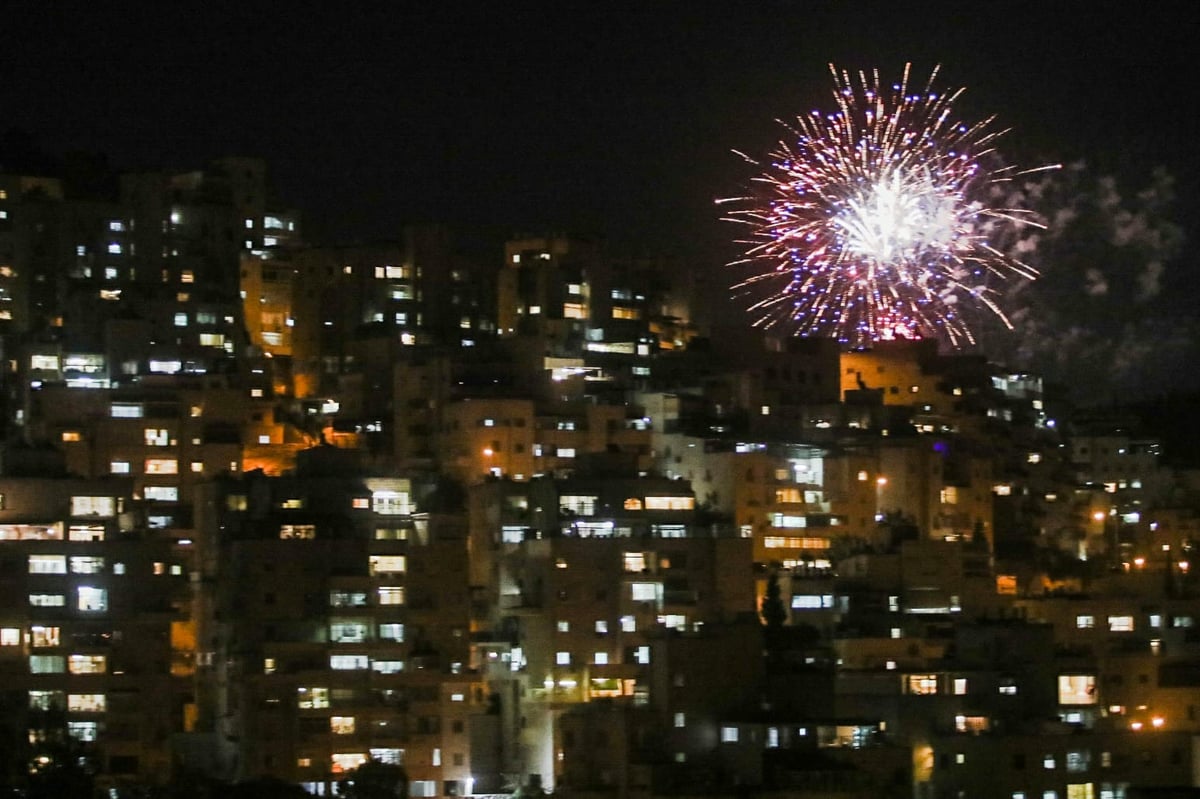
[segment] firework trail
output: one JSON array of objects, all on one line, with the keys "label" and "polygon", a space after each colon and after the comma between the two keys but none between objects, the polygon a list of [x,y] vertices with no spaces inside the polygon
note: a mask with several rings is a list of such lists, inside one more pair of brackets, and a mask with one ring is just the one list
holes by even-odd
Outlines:
[{"label": "firework trail", "polygon": [[764,168],[749,195],[720,201],[734,206],[725,218],[749,227],[744,257],[732,264],[754,270],[734,290],[749,299],[756,326],[785,329],[797,335],[832,336],[853,347],[895,337],[935,337],[957,346],[976,341],[968,321],[973,313],[983,308],[1010,324],[996,301],[994,285],[1005,278],[1035,279],[1036,271],[991,243],[1001,229],[1038,223],[1031,211],[992,206],[996,185],[1026,173],[1000,163],[993,144],[1006,131],[993,129],[993,117],[971,125],[955,119],[953,105],[963,89],[944,94],[934,90],[935,68],[922,91],[910,94],[908,66],[901,82],[885,88],[877,72],[852,75],[832,67],[836,109],[827,113],[815,111],[787,126],[791,139],[780,142],[765,165],[744,155],[751,163]]}]

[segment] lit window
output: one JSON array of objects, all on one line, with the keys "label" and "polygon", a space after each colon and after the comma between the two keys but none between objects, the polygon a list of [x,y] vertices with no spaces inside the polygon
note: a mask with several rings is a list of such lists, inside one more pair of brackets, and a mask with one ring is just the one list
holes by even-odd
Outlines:
[{"label": "lit window", "polygon": [[[799,488],[793,487],[775,489],[775,502],[782,504],[800,504],[805,501],[803,492]],[[788,474],[787,470],[780,470],[776,475],[776,479],[784,480],[788,479]]]},{"label": "lit window", "polygon": [[37,674],[42,674],[53,673],[60,674],[65,672],[66,668],[65,658],[60,655],[31,655],[29,658],[29,665],[30,673]]},{"label": "lit window", "polygon": [[933,674],[915,674],[907,676],[908,693],[915,695],[934,695],[938,693],[938,685],[937,676]]},{"label": "lit window", "polygon": [[401,623],[383,623],[379,624],[379,639],[400,642],[404,642],[404,625]]},{"label": "lit window", "polygon": [[694,498],[689,496],[646,496],[644,505],[646,510],[694,510]]},{"label": "lit window", "polygon": [[98,723],[94,721],[69,721],[67,724],[67,731],[69,736],[74,739],[81,742],[92,742],[96,741],[98,733]]},{"label": "lit window", "polygon": [[369,632],[368,624],[363,621],[335,621],[330,623],[329,639],[332,643],[361,643],[367,640]]},{"label": "lit window", "polygon": [[148,501],[177,502],[179,490],[178,486],[144,486],[143,497]]},{"label": "lit window", "polygon": [[739,729],[735,726],[721,726],[721,743],[737,743],[739,739]]},{"label": "lit window", "polygon": [[648,564],[647,553],[643,552],[625,552],[623,556],[624,562],[624,571],[632,573],[642,573],[648,571]]},{"label": "lit window", "polygon": [[56,371],[59,367],[59,360],[57,356],[47,355],[32,355],[30,365],[31,369],[36,370],[45,370]]},{"label": "lit window", "polygon": [[1123,615],[1119,616],[1108,616],[1108,627],[1110,632],[1129,632],[1134,630],[1134,618],[1130,615]]},{"label": "lit window", "polygon": [[409,493],[404,492],[385,490],[380,490],[372,492],[371,505],[373,512],[383,515],[406,515],[412,512]]},{"label": "lit window", "polygon": [[1095,616],[1088,614],[1076,616],[1076,625],[1077,629],[1093,629],[1095,625]]},{"label": "lit window", "polygon": [[67,709],[72,712],[104,712],[106,709],[106,695],[102,693],[93,693],[89,694],[69,694]]},{"label": "lit window", "polygon": [[80,574],[92,574],[103,573],[105,566],[105,558],[97,556],[71,556],[70,561],[70,569],[71,573]]},{"label": "lit window", "polygon": [[107,655],[81,654],[73,654],[68,657],[68,671],[72,674],[102,674],[107,672]]},{"label": "lit window", "polygon": [[635,582],[631,584],[631,599],[638,602],[645,601],[655,601],[661,596],[662,590],[662,584],[655,582]]},{"label": "lit window", "polygon": [[557,651],[555,658],[556,665],[563,666],[568,666],[571,662],[571,655],[569,651]]},{"label": "lit window", "polygon": [[593,664],[598,665],[607,665],[609,661],[609,656],[607,652],[595,652],[593,658]]},{"label": "lit window", "polygon": [[121,461],[115,460],[110,463],[110,474],[129,474],[131,471],[131,464],[127,461]]},{"label": "lit window", "polygon": [[1058,675],[1058,703],[1064,705],[1092,705],[1097,703],[1095,675],[1089,674],[1085,675],[1078,674],[1074,675]]},{"label": "lit window", "polygon": [[378,590],[378,605],[403,605],[405,601],[405,590],[403,586],[392,586],[390,587],[380,587]]},{"label": "lit window", "polygon": [[5,627],[0,629],[0,646],[20,646],[22,642],[22,632],[21,628]]},{"label": "lit window", "polygon": [[675,712],[674,715],[674,728],[682,728],[686,727],[686,717],[685,713],[681,712]]},{"label": "lit window", "polygon": [[147,474],[178,474],[178,461],[175,459],[151,458],[144,461],[144,472]]},{"label": "lit window", "polygon": [[354,734],[356,726],[356,721],[354,716],[330,716],[330,730],[333,735],[350,735]]},{"label": "lit window", "polygon": [[79,586],[77,590],[77,610],[84,611],[103,612],[108,610],[107,589],[88,586]]},{"label": "lit window", "polygon": [[66,556],[62,555],[28,555],[28,573],[33,574],[64,574],[67,572],[66,563]]},{"label": "lit window", "polygon": [[324,709],[329,707],[329,689],[324,687],[301,687],[297,689],[297,707],[301,709]]},{"label": "lit window", "polygon": [[62,691],[30,690],[28,693],[29,709],[46,711],[51,710],[61,710],[64,703],[64,695]]},{"label": "lit window", "polygon": [[351,591],[331,591],[329,603],[331,607],[367,607],[367,596],[365,592]]},{"label": "lit window", "polygon": [[330,663],[330,669],[335,670],[365,670],[369,668],[369,660],[367,655],[331,655],[329,659]]},{"label": "lit window", "polygon": [[594,515],[595,511],[595,504],[598,500],[598,496],[568,495],[562,495],[559,499],[559,504],[561,508],[577,515],[586,516]]},{"label": "lit window", "polygon": [[144,442],[146,446],[169,446],[170,442],[170,437],[169,430],[165,428],[144,428]]},{"label": "lit window", "polygon": [[[825,550],[831,547],[831,539],[809,536],[764,536],[762,540],[765,548],[805,549],[812,550]],[[793,524],[795,520],[804,521],[804,517],[790,517],[779,515],[780,527],[787,527]]]},{"label": "lit window", "polygon": [[333,753],[331,756],[331,764],[330,771],[335,774],[339,774],[355,770],[360,766],[367,762],[368,759],[365,753]]},{"label": "lit window", "polygon": [[115,515],[116,502],[114,497],[96,496],[71,496],[71,516],[76,517],[88,516],[111,517]]},{"label": "lit window", "polygon": [[406,569],[406,557],[403,555],[371,555],[369,558],[370,574],[403,574]]}]

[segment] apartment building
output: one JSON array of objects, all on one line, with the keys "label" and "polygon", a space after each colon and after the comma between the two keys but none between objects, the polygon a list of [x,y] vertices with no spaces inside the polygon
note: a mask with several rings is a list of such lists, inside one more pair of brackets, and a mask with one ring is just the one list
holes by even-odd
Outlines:
[{"label": "apartment building", "polygon": [[165,784],[172,774],[172,736],[194,723],[197,709],[192,684],[194,637],[189,583],[194,542],[161,536],[147,527],[143,503],[134,498],[132,480],[117,478],[2,477],[0,481],[0,663],[2,678],[4,772],[36,783],[41,773],[76,769],[99,788]]},{"label": "apartment building", "polygon": [[484,683],[470,668],[470,595],[467,584],[467,536],[462,516],[417,513],[415,487],[409,479],[370,475],[354,465],[356,454],[327,447],[302,453],[295,475],[280,478],[256,474],[218,479],[200,489],[197,516],[204,604],[198,622],[203,646],[197,681],[207,709],[198,728],[216,736],[220,759],[230,778],[271,774],[299,783],[315,795],[327,795],[333,782],[369,759],[405,766],[414,796],[470,793],[473,781],[499,778],[473,769],[469,741],[487,721],[490,706]]}]

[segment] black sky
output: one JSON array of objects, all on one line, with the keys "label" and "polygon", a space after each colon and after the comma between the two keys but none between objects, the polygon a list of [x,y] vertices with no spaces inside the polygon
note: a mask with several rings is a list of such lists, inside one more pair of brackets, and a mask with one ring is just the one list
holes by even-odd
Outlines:
[{"label": "black sky", "polygon": [[320,240],[391,236],[406,221],[493,223],[523,230],[557,229],[670,248],[680,242],[710,242],[722,235],[711,201],[744,183],[748,168],[729,151],[763,152],[780,135],[775,122],[829,102],[828,62],[856,69],[879,67],[890,77],[909,60],[920,77],[940,62],[944,84],[969,87],[959,106],[971,118],[994,113],[1012,130],[1004,144],[1022,160],[1085,160],[1130,172],[1167,164],[1193,199],[1198,175],[1195,48],[1200,11],[1183,2],[747,2],[610,3],[19,3],[0,18],[0,127],[28,129],[50,150],[102,150],[118,167],[194,167],[225,153],[263,156],[286,200],[305,211],[307,228]]}]

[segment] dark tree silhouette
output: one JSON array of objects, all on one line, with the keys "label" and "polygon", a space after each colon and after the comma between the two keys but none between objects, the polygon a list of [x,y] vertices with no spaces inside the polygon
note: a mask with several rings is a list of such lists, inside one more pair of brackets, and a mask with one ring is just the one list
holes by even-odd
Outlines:
[{"label": "dark tree silhouette", "polygon": [[408,782],[407,774],[401,766],[370,760],[349,774],[338,783],[338,795],[352,799],[406,799]]},{"label": "dark tree silhouette", "polygon": [[787,616],[787,612],[783,601],[777,572],[772,572],[768,581],[765,595],[761,603],[760,612],[768,633],[777,632],[785,623]]},{"label": "dark tree silhouette", "polygon": [[259,777],[238,782],[228,787],[222,795],[231,799],[309,799],[312,795],[295,784],[271,777]]}]

